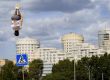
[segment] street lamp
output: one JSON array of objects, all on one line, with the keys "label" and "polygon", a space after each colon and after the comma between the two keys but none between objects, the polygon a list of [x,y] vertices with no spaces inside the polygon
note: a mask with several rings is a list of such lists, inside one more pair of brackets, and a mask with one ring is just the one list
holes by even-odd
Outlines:
[{"label": "street lamp", "polygon": [[24,67],[22,67],[22,68],[23,80],[24,80]]},{"label": "street lamp", "polygon": [[76,64],[75,66],[76,60],[76,55],[75,50],[71,50],[72,53],[74,53],[74,80],[76,80]]},{"label": "street lamp", "polygon": [[99,67],[97,68],[101,70],[101,76],[102,80],[104,80],[104,76],[103,69],[107,67],[101,67],[103,68]]},{"label": "street lamp", "polygon": [[22,78],[24,80],[24,71],[22,66],[22,69],[18,69],[18,75],[20,75],[20,77],[22,73]]},{"label": "street lamp", "polygon": [[74,80],[76,80],[76,64],[75,66],[76,60],[76,54],[74,54]]},{"label": "street lamp", "polygon": [[22,74],[22,80],[25,80],[25,71],[26,71],[25,67],[20,68],[22,69],[18,69],[18,73],[21,77]]},{"label": "street lamp", "polygon": [[102,80],[104,80],[104,76],[102,71]]},{"label": "street lamp", "polygon": [[75,57],[74,59],[74,80],[76,80],[76,71],[75,68],[76,70],[75,63]]}]

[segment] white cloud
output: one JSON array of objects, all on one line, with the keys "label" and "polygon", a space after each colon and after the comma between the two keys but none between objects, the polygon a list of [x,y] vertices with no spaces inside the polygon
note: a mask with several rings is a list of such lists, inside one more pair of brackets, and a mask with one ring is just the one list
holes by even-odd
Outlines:
[{"label": "white cloud", "polygon": [[28,0],[22,0],[22,4],[25,4],[24,9],[27,9],[37,11],[56,11],[69,12],[73,12],[86,8],[90,8],[94,7],[94,4],[93,6],[90,0],[85,0],[87,1],[83,0],[58,0],[60,1],[54,0],[32,0],[26,1]]},{"label": "white cloud", "polygon": [[[58,5],[58,9],[57,6],[55,4],[57,0],[45,0],[47,1],[41,0],[23,0],[21,1],[22,5],[22,12],[24,16],[24,20],[22,29],[20,31],[20,37],[28,36],[29,37],[33,37],[40,40],[42,45],[42,46],[46,47],[57,47],[61,46],[60,41],[61,36],[70,32],[74,32],[79,34],[83,34],[87,42],[96,43],[98,30],[103,29],[103,28],[105,25],[110,23],[110,20],[107,18],[103,18],[103,16],[101,12],[103,5],[107,6],[108,9],[110,9],[109,4],[109,2],[105,0],[92,0],[89,2],[90,0],[88,0],[87,5],[94,5],[94,7],[87,6],[83,6],[87,3],[79,3],[80,0],[63,0],[58,3],[65,6],[64,4],[67,3],[66,8],[64,7],[59,8],[60,6]],[[6,5],[7,4],[7,8],[3,4],[0,6],[0,14],[2,17],[2,21],[0,18],[0,42],[7,42],[5,41],[14,42],[16,40],[13,34],[13,31],[10,25],[11,25],[11,19],[10,21],[11,14],[10,14],[11,12],[14,8],[16,2],[11,5],[5,2],[4,4]],[[32,3],[35,2],[36,2],[36,6]],[[69,5],[73,7],[74,8],[70,8]],[[77,4],[77,6],[76,6],[72,4]],[[40,12],[35,12],[37,11],[42,11]],[[4,10],[5,8],[7,9],[5,10]],[[69,10],[69,11],[67,10],[68,8]],[[74,1],[73,3],[71,2]],[[29,9],[34,9],[32,10]],[[32,4],[34,5],[31,5]],[[45,6],[47,7],[44,7]]]},{"label": "white cloud", "polygon": [[[97,11],[93,9],[83,9],[83,10],[75,12],[76,13],[60,13],[63,15],[59,16],[57,16],[54,12],[54,15],[50,17],[47,14],[46,18],[45,16],[40,18],[37,18],[37,13],[35,17],[31,17],[31,20],[30,18],[26,20],[26,21],[22,30],[22,34],[24,34],[26,36],[33,36],[40,39],[42,44],[43,43],[45,43],[41,45],[49,46],[49,44],[54,46],[55,45],[56,47],[59,46],[54,44],[56,43],[51,44],[54,40],[59,43],[61,42],[59,41],[58,41],[63,34],[70,32],[75,32],[85,35],[87,35],[87,33],[91,35],[91,34],[94,36],[93,39],[96,38],[96,35],[92,34],[94,32],[91,31],[94,31],[96,26],[94,25],[97,25],[97,21],[100,21],[100,17],[98,11]],[[89,40],[89,37],[86,36],[85,39]],[[92,29],[94,30],[89,30]]]}]

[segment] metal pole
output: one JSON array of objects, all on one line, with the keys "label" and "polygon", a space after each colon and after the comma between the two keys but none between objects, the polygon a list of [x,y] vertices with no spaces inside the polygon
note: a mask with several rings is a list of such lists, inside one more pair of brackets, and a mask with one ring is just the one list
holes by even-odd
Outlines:
[{"label": "metal pole", "polygon": [[23,66],[22,68],[23,80],[24,80],[24,71]]},{"label": "metal pole", "polygon": [[91,80],[91,77],[90,68],[88,68],[89,70],[89,80]]},{"label": "metal pole", "polygon": [[3,71],[1,69],[2,75],[2,80],[3,80]]},{"label": "metal pole", "polygon": [[75,57],[74,59],[74,80],[76,80],[76,76],[75,65]]},{"label": "metal pole", "polygon": [[2,80],[4,79],[4,71],[2,69]]},{"label": "metal pole", "polygon": [[103,71],[102,74],[102,80],[104,80],[103,77]]}]

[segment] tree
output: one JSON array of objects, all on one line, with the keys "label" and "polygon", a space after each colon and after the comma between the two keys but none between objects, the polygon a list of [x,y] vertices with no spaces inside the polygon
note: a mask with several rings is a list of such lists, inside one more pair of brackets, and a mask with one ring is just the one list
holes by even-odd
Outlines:
[{"label": "tree", "polygon": [[[102,80],[103,77],[103,80],[110,80],[110,54],[107,54],[107,53],[99,57],[97,56],[92,56],[91,58],[85,57],[84,57],[80,60],[76,62],[76,80]],[[62,61],[60,61],[57,65],[56,63],[53,67],[52,74],[50,74],[43,78],[43,80],[73,80],[74,76],[72,75],[74,75],[73,70],[74,72],[74,61],[64,60]]]},{"label": "tree", "polygon": [[6,63],[1,69],[1,80],[15,80],[16,78],[16,72],[18,71],[15,70],[16,66],[14,65],[12,61],[6,61]]},{"label": "tree", "polygon": [[2,78],[2,74],[0,69],[0,80],[4,80]]},{"label": "tree", "polygon": [[54,65],[52,69],[52,72],[55,73],[62,72],[66,72],[71,71],[71,66],[72,68],[71,63],[68,59],[64,59],[66,60],[59,61],[59,63]]},{"label": "tree", "polygon": [[103,72],[103,79],[106,80],[110,80],[110,53],[109,56],[106,52],[103,57],[102,55],[99,60],[99,66],[100,78],[101,78]]},{"label": "tree", "polygon": [[29,65],[29,71],[30,79],[39,80],[40,79],[42,75],[43,65],[43,61],[39,59],[35,60],[33,60]]},{"label": "tree", "polygon": [[57,73],[53,73],[46,76],[41,80],[73,80],[74,78],[70,76],[74,75],[70,72],[67,73],[61,72]]},{"label": "tree", "polygon": [[[17,67],[12,61],[6,60],[6,61],[5,65],[1,67],[0,74],[0,80],[17,80],[18,76],[18,70],[22,68],[21,67]],[[21,78],[20,80],[22,80]]]},{"label": "tree", "polygon": [[72,75],[74,74],[73,71],[75,71],[71,69],[73,68],[74,69],[71,62],[72,61],[70,61],[67,59],[63,60],[58,62],[60,63],[54,65],[52,69],[52,74],[49,75],[43,78],[43,80],[73,80],[74,76]]},{"label": "tree", "polygon": [[90,59],[86,57],[83,58],[77,62],[76,69],[76,80],[89,80],[90,72],[90,67],[89,63],[91,63],[89,61]]},{"label": "tree", "polygon": [[23,80],[23,75],[25,80],[29,80],[29,74],[27,70],[25,69],[22,68],[24,67],[18,67],[17,72],[16,76],[17,74],[16,78],[17,77],[18,80]]}]

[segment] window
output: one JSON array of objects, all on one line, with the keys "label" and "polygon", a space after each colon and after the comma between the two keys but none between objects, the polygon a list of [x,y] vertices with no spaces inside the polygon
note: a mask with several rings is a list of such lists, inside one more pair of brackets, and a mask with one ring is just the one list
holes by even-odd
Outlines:
[{"label": "window", "polygon": [[105,34],[104,35],[104,40],[109,40],[109,34],[107,33]]}]

